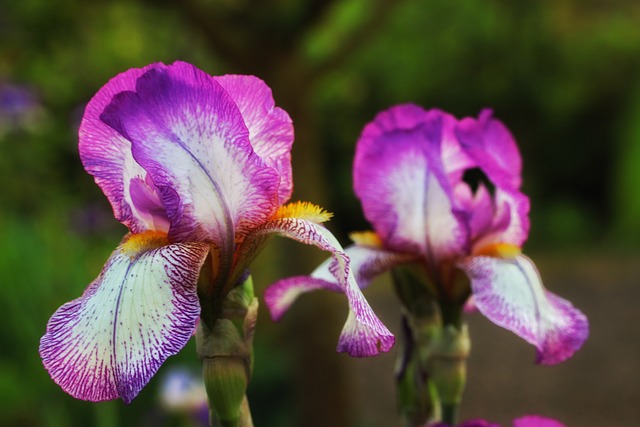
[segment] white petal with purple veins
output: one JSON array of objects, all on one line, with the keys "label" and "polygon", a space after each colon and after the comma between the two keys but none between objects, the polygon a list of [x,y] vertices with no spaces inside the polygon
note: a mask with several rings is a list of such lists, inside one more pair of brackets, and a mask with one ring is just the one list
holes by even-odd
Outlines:
[{"label": "white petal with purple veins", "polygon": [[79,399],[101,401],[121,397],[127,404],[137,395],[167,358],[182,349],[192,335],[200,312],[196,288],[198,274],[210,247],[201,243],[185,243],[165,246],[136,255],[119,248],[111,255],[99,277],[90,285],[81,297],[60,307],[48,322],[46,334],[41,338],[40,353],[45,367],[53,378],[66,392]]},{"label": "white petal with purple veins", "polygon": [[253,249],[256,245],[251,242],[252,239],[262,240],[264,235],[276,234],[291,238],[302,243],[313,245],[332,254],[333,260],[329,265],[330,281],[311,278],[308,283],[304,285],[304,278],[297,278],[277,282],[268,289],[265,298],[269,306],[274,308],[274,317],[278,317],[297,296],[290,291],[303,290],[308,286],[317,288],[322,287],[340,291],[346,294],[349,304],[349,314],[338,345],[338,351],[347,351],[350,355],[359,357],[370,356],[389,351],[395,340],[393,335],[376,316],[363,295],[350,268],[350,260],[339,243],[331,233],[323,226],[310,221],[298,218],[281,218],[270,221],[252,232],[242,246]]},{"label": "white petal with purple veins", "polygon": [[567,301],[547,291],[544,287],[535,266],[529,258],[521,255],[511,259],[504,259],[484,256],[470,257],[462,261],[460,265],[470,277],[474,303],[478,310],[493,322],[513,332],[538,348],[538,362],[547,365],[557,364],[572,356],[582,345],[588,335],[588,322],[586,316]]}]

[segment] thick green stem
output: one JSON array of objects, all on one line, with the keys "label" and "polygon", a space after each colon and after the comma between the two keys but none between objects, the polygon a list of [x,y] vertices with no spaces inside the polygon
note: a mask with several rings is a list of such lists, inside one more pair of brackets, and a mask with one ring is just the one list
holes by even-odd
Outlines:
[{"label": "thick green stem", "polygon": [[403,305],[404,326],[403,345],[396,370],[398,394],[399,410],[406,427],[422,427],[430,421],[440,420],[450,425],[456,425],[458,411],[466,381],[466,362],[469,354],[470,344],[467,326],[463,323],[462,305],[443,300],[441,295],[434,294],[433,289],[425,285],[415,270],[405,269],[396,269],[393,275],[395,289]]},{"label": "thick green stem", "polygon": [[203,365],[203,375],[209,401],[211,426],[216,421],[221,427],[252,427],[253,425],[246,395],[246,390],[251,376],[253,365],[253,354],[252,345],[258,306],[258,302],[254,295],[252,282],[250,277],[245,283],[233,289],[219,305],[219,309],[214,321],[199,323],[196,335],[197,351]]}]

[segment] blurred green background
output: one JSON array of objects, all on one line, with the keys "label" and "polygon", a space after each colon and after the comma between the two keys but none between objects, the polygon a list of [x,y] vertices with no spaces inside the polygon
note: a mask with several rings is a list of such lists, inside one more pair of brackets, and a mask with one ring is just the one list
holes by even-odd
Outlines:
[{"label": "blurred green background", "polygon": [[[189,422],[160,408],[158,385],[173,366],[198,369],[193,343],[166,364],[130,407],[118,402],[92,404],[68,398],[47,376],[36,351],[49,316],[63,303],[78,296],[95,276],[126,230],[114,219],[106,199],[81,166],[77,152],[77,128],[85,104],[99,88],[117,73],[156,61],[185,60],[212,74],[238,73],[259,75],[272,87],[276,102],[291,114],[297,132],[294,147],[294,198],[319,203],[337,215],[329,226],[345,244],[348,231],[368,228],[351,188],[351,163],[359,131],[378,111],[403,101],[442,108],[460,117],[477,114],[484,107],[492,107],[517,138],[524,158],[524,190],[532,199],[532,232],[525,251],[537,260],[548,288],[570,298],[591,317],[592,337],[581,353],[560,368],[533,367],[533,349],[482,319],[471,317],[474,346],[464,417],[485,417],[507,424],[513,416],[535,411],[559,418],[571,426],[636,426],[640,415],[637,403],[640,333],[637,324],[640,266],[640,81],[640,3],[633,0],[559,0],[519,1],[497,0],[278,0],[92,1],[0,0],[0,379],[0,426],[186,426]],[[249,393],[257,426],[391,426],[395,425],[392,379],[393,354],[370,360],[353,360],[333,352],[346,310],[343,299],[331,294],[306,297],[276,326],[263,313],[258,327],[256,372]],[[276,240],[255,264],[254,273],[259,290],[280,276],[307,273],[323,256],[314,251]],[[389,327],[397,328],[398,309],[383,279],[367,294]],[[306,257],[289,263],[291,251]]]}]

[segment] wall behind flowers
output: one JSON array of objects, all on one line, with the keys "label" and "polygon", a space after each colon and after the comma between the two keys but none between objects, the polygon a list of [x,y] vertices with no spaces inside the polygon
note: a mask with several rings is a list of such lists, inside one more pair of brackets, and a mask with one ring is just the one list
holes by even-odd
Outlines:
[{"label": "wall behind flowers", "polygon": [[[53,384],[42,367],[36,348],[50,314],[62,303],[78,296],[98,271],[124,230],[112,217],[108,203],[81,166],[77,153],[77,128],[85,103],[109,78],[122,71],[156,61],[186,60],[213,74],[256,73],[273,88],[276,101],[292,115],[296,129],[294,155],[295,198],[321,203],[337,215],[329,225],[345,243],[350,230],[367,228],[351,188],[351,165],[355,141],[365,122],[392,103],[409,102],[442,108],[459,116],[474,115],[487,105],[511,128],[524,154],[524,189],[532,198],[532,232],[526,251],[546,260],[539,266],[548,286],[570,298],[591,317],[592,338],[573,361],[555,369],[532,367],[530,349],[473,318],[474,349],[465,415],[506,421],[530,408],[577,426],[634,425],[640,415],[632,400],[632,384],[640,379],[634,365],[640,356],[640,331],[628,322],[638,296],[640,229],[640,6],[634,1],[451,1],[385,0],[311,1],[122,1],[0,2],[0,310],[4,319],[0,333],[0,425],[51,426],[189,425],[190,420],[165,409],[158,398],[163,371],[130,407],[115,401],[96,405],[72,400]],[[394,409],[391,377],[392,355],[363,362],[332,353],[343,307],[331,312],[341,301],[328,294],[321,303],[303,301],[276,326],[264,315],[259,324],[256,373],[250,391],[257,425],[290,426],[392,426]],[[288,263],[291,251],[308,251],[290,243],[275,243],[281,251],[263,256],[254,271],[259,288],[284,275],[307,272],[316,262]],[[385,323],[394,324],[396,307],[389,307],[388,284],[383,280],[368,292],[377,310],[389,313]],[[169,372],[172,366],[196,369],[194,349],[187,349],[162,368]]]}]

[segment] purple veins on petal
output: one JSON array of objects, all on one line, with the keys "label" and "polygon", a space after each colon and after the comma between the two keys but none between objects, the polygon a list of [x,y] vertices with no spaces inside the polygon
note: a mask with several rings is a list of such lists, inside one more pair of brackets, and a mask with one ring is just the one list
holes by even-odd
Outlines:
[{"label": "purple veins on petal", "polygon": [[466,271],[470,279],[473,292],[474,304],[479,311],[493,322],[513,332],[535,346],[538,351],[538,363],[549,365],[557,364],[569,358],[582,346],[588,335],[589,328],[586,316],[567,301],[547,291],[543,286],[535,266],[527,257],[521,255],[511,259],[505,259],[483,256],[470,257],[460,262],[460,267]]},{"label": "purple veins on petal", "polygon": [[250,239],[262,239],[261,235],[276,234],[291,238],[305,244],[313,245],[332,254],[332,260],[329,265],[330,280],[297,278],[277,282],[268,289],[266,296],[267,304],[273,311],[272,315],[278,319],[298,294],[311,288],[323,287],[332,290],[338,290],[346,295],[349,303],[349,313],[339,341],[338,351],[345,351],[352,356],[360,357],[371,356],[388,351],[393,345],[395,338],[376,316],[361,292],[350,269],[349,258],[335,238],[324,226],[301,218],[277,218],[259,227],[247,237],[248,242],[242,243],[252,247]]},{"label": "purple veins on petal", "polygon": [[[130,402],[148,382],[166,358],[178,352],[190,338],[200,312],[195,283],[210,246],[202,243],[173,244],[150,250],[141,242],[133,241],[134,248],[125,243],[112,254],[101,273],[80,298],[65,304],[56,311],[47,325],[47,330],[40,343],[40,355],[53,380],[72,396],[83,400],[100,401],[121,397],[126,403]],[[140,251],[132,257],[137,247]]]}]

